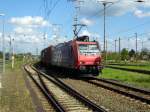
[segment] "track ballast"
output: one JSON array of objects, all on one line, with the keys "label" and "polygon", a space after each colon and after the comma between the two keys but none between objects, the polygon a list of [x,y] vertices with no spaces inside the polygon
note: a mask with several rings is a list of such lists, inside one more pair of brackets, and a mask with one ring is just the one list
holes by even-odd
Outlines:
[{"label": "track ballast", "polygon": [[32,73],[31,73],[26,69],[27,70],[29,75],[36,84],[38,86],[45,96],[49,101],[56,109],[56,110],[62,112],[67,111],[75,111],[79,110],[83,112],[100,112],[104,112],[108,111],[95,104],[81,95],[77,92],[71,88],[69,87],[61,81],[55,77],[55,78],[45,75],[47,74],[42,73],[36,69],[32,67],[32,69],[36,70],[37,74],[37,75],[33,77]]}]

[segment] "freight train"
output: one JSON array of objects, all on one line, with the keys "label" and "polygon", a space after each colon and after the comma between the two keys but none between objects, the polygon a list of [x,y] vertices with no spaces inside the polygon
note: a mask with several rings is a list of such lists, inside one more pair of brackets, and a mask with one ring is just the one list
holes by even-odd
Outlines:
[{"label": "freight train", "polygon": [[50,46],[41,51],[41,62],[43,65],[56,67],[67,70],[70,74],[79,75],[87,75],[89,74],[93,76],[97,76],[101,70],[100,63],[101,65],[101,58],[99,44],[97,41],[89,41],[89,37],[87,36],[82,36],[67,42],[61,43],[55,46]]}]

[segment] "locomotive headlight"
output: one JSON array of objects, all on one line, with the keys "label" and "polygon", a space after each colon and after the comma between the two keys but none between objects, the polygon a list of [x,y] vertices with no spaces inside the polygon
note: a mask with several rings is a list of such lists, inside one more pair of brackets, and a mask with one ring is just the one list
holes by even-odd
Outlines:
[{"label": "locomotive headlight", "polygon": [[82,62],[81,60],[80,64],[84,64],[83,60]]}]

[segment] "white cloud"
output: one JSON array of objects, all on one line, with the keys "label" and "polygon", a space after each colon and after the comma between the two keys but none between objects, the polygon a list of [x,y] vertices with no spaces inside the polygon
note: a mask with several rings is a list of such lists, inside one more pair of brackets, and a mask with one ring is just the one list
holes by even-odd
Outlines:
[{"label": "white cloud", "polygon": [[38,16],[33,17],[31,16],[25,16],[23,17],[15,17],[11,18],[9,22],[14,25],[15,25],[13,30],[16,34],[27,35],[31,35],[29,36],[34,35],[35,35],[36,32],[37,34],[38,28],[40,28],[50,26],[50,23],[47,21],[43,19],[45,18]]},{"label": "white cloud", "polygon": [[[31,52],[35,54],[36,48],[38,48],[39,52],[42,48],[43,50],[44,45],[43,34],[41,33],[36,33],[29,35],[22,35],[14,33],[8,34],[9,33],[5,33],[5,44],[6,52],[9,52],[10,50],[10,44],[9,46],[10,39],[10,35],[13,40],[14,38],[14,44],[13,42],[15,53]],[[1,43],[0,46],[0,50],[1,52],[2,45]],[[2,41],[1,36],[0,38],[0,44]],[[47,46],[49,43],[47,39],[47,41]]]},{"label": "white cloud", "polygon": [[21,27],[16,27],[15,29],[14,27],[14,32],[18,34],[32,34],[34,32],[32,28],[27,28],[29,27],[25,28]]},{"label": "white cloud", "polygon": [[146,1],[142,3],[144,7],[150,7],[150,0],[143,0]]},{"label": "white cloud", "polygon": [[[38,32],[38,30],[39,28],[48,27],[51,25],[48,21],[44,20],[44,18],[39,16],[31,17],[33,16],[26,16],[22,17],[14,17],[10,19],[9,23],[13,24],[14,25],[13,34],[11,34],[12,38],[16,39],[15,40],[15,45],[17,46],[21,46],[16,48],[17,49],[21,51],[20,52],[26,51],[31,52],[33,52],[34,49],[32,49],[36,47],[35,46],[39,48],[40,50],[43,49],[44,45],[44,43],[43,34]],[[46,46],[51,42],[48,42],[48,37],[46,33],[46,39],[47,37],[46,43],[47,41]],[[10,40],[5,40],[8,41]],[[17,50],[15,51],[18,52]]]},{"label": "white cloud", "polygon": [[78,35],[81,36],[85,36],[85,35],[90,37],[90,40],[95,40],[100,41],[100,35],[96,33],[90,32],[87,30],[82,30],[82,32]]},{"label": "white cloud", "polygon": [[[43,34],[37,33],[36,33],[29,35],[22,35],[14,33],[14,34],[9,35],[11,36],[11,38],[14,38],[15,43],[28,44],[26,43],[31,44],[32,44],[35,43],[33,44],[37,43],[37,45],[41,43],[42,43],[43,38]],[[10,41],[10,37],[7,35],[6,34],[6,39],[5,37],[6,41]]]},{"label": "white cloud", "polygon": [[141,10],[136,10],[134,14],[138,17],[141,18],[146,17],[150,17],[150,12],[145,12],[145,13]]},{"label": "white cloud", "polygon": [[93,25],[94,23],[95,22],[86,18],[83,18],[80,20],[81,24],[89,25]]},{"label": "white cloud", "polygon": [[[106,8],[107,7],[108,7],[106,11],[106,14],[109,16],[121,16],[129,12],[135,13],[133,12],[138,9],[140,6],[140,8],[143,7],[150,8],[150,0],[144,0],[146,1],[142,3],[138,3],[134,1],[136,0],[105,0],[106,1],[110,1],[115,2],[111,5],[112,4],[107,4]],[[85,16],[90,17],[103,16],[103,11],[104,7],[102,3],[97,0],[84,0],[84,2],[81,6],[80,14]],[[98,0],[101,1],[104,1],[102,0]]]},{"label": "white cloud", "polygon": [[44,27],[49,25],[48,21],[44,20],[43,17],[38,16],[34,17],[30,16],[26,16],[22,17],[14,17],[10,19],[10,23],[15,25],[29,27]]},{"label": "white cloud", "polygon": [[85,35],[90,37],[92,35],[89,31],[85,30],[84,30],[78,35],[80,36],[84,36]]},{"label": "white cloud", "polygon": [[[108,0],[114,2],[114,3],[111,7],[107,8],[106,13],[108,15],[114,16],[118,16],[122,15],[127,12],[134,10],[136,3],[132,2],[134,1],[128,0],[120,0],[118,3],[118,0]],[[86,0],[81,8],[81,14],[91,16],[95,15],[100,16],[104,15],[103,14],[103,7],[104,9],[102,2],[98,2],[98,0]],[[109,4],[105,7],[107,7],[112,4]]]},{"label": "white cloud", "polygon": [[57,45],[59,43],[63,43],[69,40],[65,37],[56,35],[52,35],[50,39],[50,43],[49,44],[53,45]]}]

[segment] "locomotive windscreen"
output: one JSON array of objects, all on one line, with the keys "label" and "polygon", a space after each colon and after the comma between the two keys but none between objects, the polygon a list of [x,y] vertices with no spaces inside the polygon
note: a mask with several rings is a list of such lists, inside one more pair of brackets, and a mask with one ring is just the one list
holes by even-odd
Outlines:
[{"label": "locomotive windscreen", "polygon": [[79,48],[80,54],[85,55],[99,55],[100,53],[98,46],[95,44],[79,44]]}]

